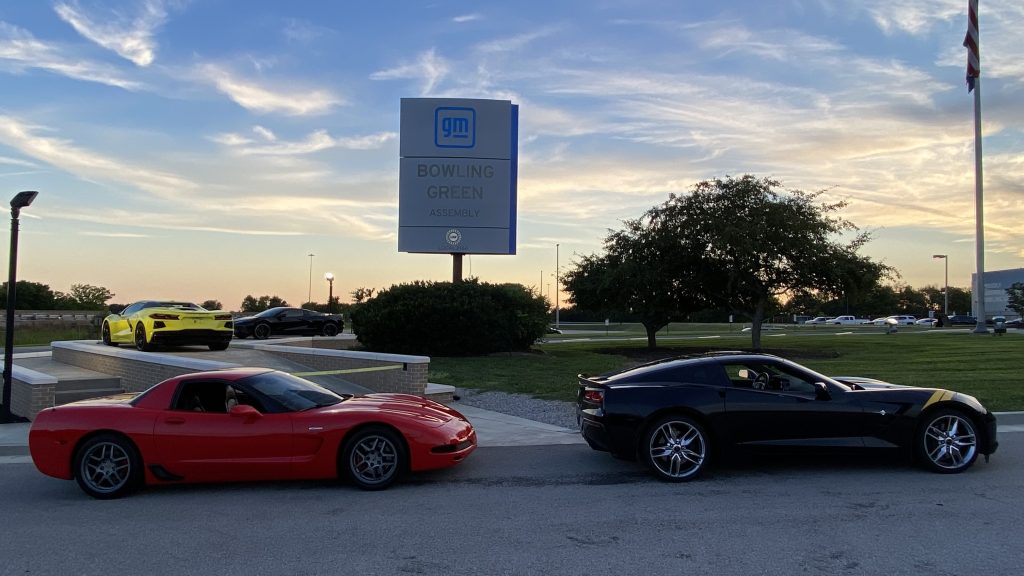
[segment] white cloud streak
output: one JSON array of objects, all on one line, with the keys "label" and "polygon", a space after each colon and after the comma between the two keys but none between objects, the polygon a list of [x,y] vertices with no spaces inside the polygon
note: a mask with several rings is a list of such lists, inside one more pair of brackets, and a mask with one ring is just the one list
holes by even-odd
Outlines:
[{"label": "white cloud streak", "polygon": [[294,89],[286,91],[272,89],[251,80],[246,79],[216,64],[206,64],[199,67],[198,75],[240,106],[256,113],[280,113],[293,116],[301,116],[325,114],[335,107],[344,104],[344,100],[327,89]]},{"label": "white cloud streak", "polygon": [[422,80],[421,95],[426,96],[432,94],[450,71],[450,63],[443,57],[438,55],[435,49],[431,49],[421,53],[415,62],[402,64],[393,68],[375,72],[370,75],[370,80],[417,79]]},{"label": "white cloud streak", "polygon": [[140,83],[127,78],[117,70],[109,65],[80,58],[70,53],[69,49],[46,43],[35,38],[30,32],[4,22],[0,22],[0,67],[16,73],[21,73],[29,69],[38,69],[77,80],[99,83],[133,91],[141,90],[144,86]]},{"label": "white cloud streak", "polygon": [[332,149],[365,150],[378,149],[388,142],[397,139],[398,135],[393,132],[385,132],[361,136],[347,137],[333,137],[325,130],[318,130],[310,134],[304,140],[291,142],[279,140],[271,131],[257,125],[253,130],[266,144],[257,145],[254,140],[238,134],[229,133],[212,136],[210,140],[231,148],[233,153],[240,155],[260,155],[281,156],[304,155]]},{"label": "white cloud streak", "polygon": [[95,17],[82,8],[78,2],[60,2],[54,6],[57,15],[75,29],[80,35],[102,47],[111,51],[141,67],[149,66],[155,59],[156,48],[155,33],[165,22],[168,16],[165,3],[159,0],[145,0],[139,7],[138,13],[132,16],[125,16],[118,11],[109,11]]}]

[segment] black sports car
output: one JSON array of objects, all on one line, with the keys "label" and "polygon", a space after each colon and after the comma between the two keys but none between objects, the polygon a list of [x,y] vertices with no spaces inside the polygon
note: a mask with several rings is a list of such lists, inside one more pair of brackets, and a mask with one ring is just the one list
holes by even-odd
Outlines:
[{"label": "black sports car", "polygon": [[234,319],[234,335],[238,338],[245,338],[252,336],[257,339],[265,339],[273,335],[312,335],[335,336],[344,330],[344,323],[340,315],[328,314],[298,308],[282,307],[274,307],[252,316]]},{"label": "black sports car", "polygon": [[998,447],[995,416],[971,396],[945,390],[901,386],[866,378],[824,376],[788,360],[765,354],[735,353],[714,353],[669,359],[595,377],[579,376],[578,417],[583,436],[591,447],[628,459],[641,459],[660,479],[682,481],[698,477],[713,456],[738,447],[834,450],[844,449],[901,448],[934,472],[955,473],[967,470],[981,453],[987,459]]}]

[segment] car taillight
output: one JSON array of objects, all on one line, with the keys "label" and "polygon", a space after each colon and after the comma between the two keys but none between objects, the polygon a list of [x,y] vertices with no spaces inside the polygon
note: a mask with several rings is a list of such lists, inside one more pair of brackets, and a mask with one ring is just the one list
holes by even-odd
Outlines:
[{"label": "car taillight", "polygon": [[225,314],[227,315],[219,315],[215,316],[215,320],[221,321],[224,320],[231,320],[232,318],[233,317],[229,314]]},{"label": "car taillight", "polygon": [[597,404],[602,404],[603,402],[604,391],[600,389],[586,389],[584,393],[584,399],[589,402]]},{"label": "car taillight", "polygon": [[150,318],[156,320],[178,320],[180,316],[172,314],[167,314],[157,313],[150,315]]}]

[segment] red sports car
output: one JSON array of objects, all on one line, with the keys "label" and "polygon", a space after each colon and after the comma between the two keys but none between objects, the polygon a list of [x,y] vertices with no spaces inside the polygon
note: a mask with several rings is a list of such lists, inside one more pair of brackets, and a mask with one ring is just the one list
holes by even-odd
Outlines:
[{"label": "red sports car", "polygon": [[265,480],[349,478],[356,485],[367,490],[385,489],[405,470],[418,471],[448,467],[463,461],[477,446],[476,434],[471,424],[456,410],[418,396],[399,394],[339,395],[301,378],[265,368],[243,368],[189,374],[168,379],[139,394],[126,394],[72,403],[42,410],[32,423],[28,442],[34,463],[42,473],[62,479],[75,479],[83,491],[98,499],[118,498],[145,484]]}]

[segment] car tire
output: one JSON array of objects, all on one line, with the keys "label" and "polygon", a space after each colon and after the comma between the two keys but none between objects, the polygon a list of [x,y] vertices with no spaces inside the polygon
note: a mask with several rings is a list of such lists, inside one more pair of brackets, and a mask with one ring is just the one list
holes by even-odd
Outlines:
[{"label": "car tire", "polygon": [[357,431],[345,442],[340,467],[347,478],[358,487],[367,490],[382,490],[394,483],[404,470],[406,463],[406,452],[404,443],[398,433],[392,429],[381,426],[370,426]]},{"label": "car tire", "polygon": [[926,468],[934,472],[948,474],[960,473],[970,468],[978,457],[978,434],[974,422],[962,412],[954,409],[941,409],[929,413],[923,421],[916,435],[916,446],[918,459]]},{"label": "car tire", "polygon": [[91,497],[104,500],[119,498],[128,494],[137,489],[143,482],[142,460],[135,446],[125,437],[115,434],[101,434],[91,438],[81,445],[76,452],[73,463],[73,470],[76,481],[81,489]]},{"label": "car tire", "polygon": [[217,343],[212,343],[208,344],[208,348],[212,351],[219,351],[226,350],[229,346],[230,342],[219,342]]},{"label": "car tire", "polygon": [[101,338],[104,345],[116,347],[119,345],[112,341],[110,331],[109,323],[104,322],[101,329]]},{"label": "car tire", "polygon": [[674,482],[688,481],[700,476],[709,461],[710,451],[710,443],[709,438],[702,425],[690,417],[681,415],[670,415],[657,420],[646,429],[640,448],[640,458],[654,473],[659,479]]},{"label": "car tire", "polygon": [[266,323],[261,323],[256,325],[253,329],[253,337],[258,340],[262,340],[266,339],[270,337],[272,333],[272,329],[270,325]]},{"label": "car tire", "polygon": [[155,347],[152,343],[147,341],[146,337],[145,328],[142,322],[138,322],[135,331],[135,345],[138,350],[143,351],[152,351]]},{"label": "car tire", "polygon": [[328,322],[329,323],[325,323],[322,329],[322,335],[326,337],[331,337],[336,336],[339,332],[339,328],[337,324],[332,323]]}]

